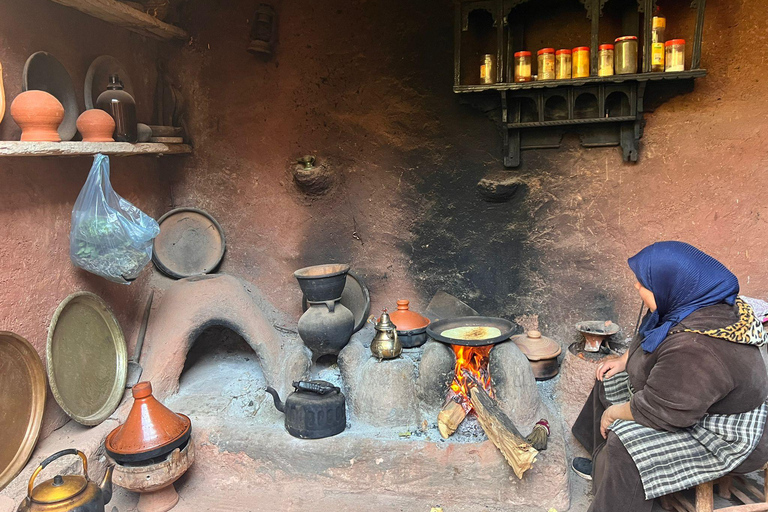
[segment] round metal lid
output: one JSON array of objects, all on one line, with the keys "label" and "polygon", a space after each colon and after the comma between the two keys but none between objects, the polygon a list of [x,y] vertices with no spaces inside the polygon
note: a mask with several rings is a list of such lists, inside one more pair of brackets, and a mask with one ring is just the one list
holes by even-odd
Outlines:
[{"label": "round metal lid", "polygon": [[36,486],[31,495],[32,501],[43,504],[51,504],[56,503],[70,499],[79,494],[87,487],[88,481],[86,478],[80,475],[57,475],[56,477],[46,481]]},{"label": "round metal lid", "polygon": [[4,439],[0,445],[0,491],[19,474],[30,457],[38,438],[42,421],[46,394],[46,380],[44,368],[36,351],[28,341],[12,332],[0,331],[0,430]]},{"label": "round metal lid", "polygon": [[123,90],[134,96],[134,90],[131,79],[121,63],[114,57],[108,55],[104,55],[95,59],[91,64],[87,72],[84,85],[84,97],[86,110],[94,109],[99,95],[106,90],[109,82],[109,77],[114,74],[117,74],[123,84]]},{"label": "round metal lid", "polygon": [[51,390],[57,402],[66,413],[76,421],[84,425],[97,425],[106,419],[118,406],[123,396],[127,374],[127,352],[123,333],[113,313],[101,298],[89,292],[78,292],[69,296],[60,304],[53,317],[49,329],[47,344],[47,369]]},{"label": "round metal lid", "polygon": [[223,258],[226,248],[224,232],[218,222],[208,212],[195,208],[178,208],[167,213],[159,219],[160,233],[154,240],[152,259],[156,267],[164,274],[177,279],[210,273],[217,268]]},{"label": "round metal lid", "polygon": [[45,91],[56,97],[65,109],[65,114],[63,120],[58,129],[59,135],[63,141],[70,141],[77,133],[76,122],[80,114],[73,83],[71,77],[65,67],[52,55],[46,52],[41,51],[33,54],[27,60],[23,69],[22,84],[22,91],[35,90]]}]

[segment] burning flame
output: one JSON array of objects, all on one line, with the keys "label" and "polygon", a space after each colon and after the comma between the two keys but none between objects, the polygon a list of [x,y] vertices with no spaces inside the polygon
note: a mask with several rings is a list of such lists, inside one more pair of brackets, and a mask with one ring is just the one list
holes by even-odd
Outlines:
[{"label": "burning flame", "polygon": [[451,385],[451,389],[455,395],[460,399],[462,404],[467,412],[472,409],[469,399],[470,388],[475,385],[482,385],[483,389],[492,397],[494,397],[491,382],[489,367],[489,355],[493,345],[474,347],[456,345],[452,345],[456,358],[454,381]]}]

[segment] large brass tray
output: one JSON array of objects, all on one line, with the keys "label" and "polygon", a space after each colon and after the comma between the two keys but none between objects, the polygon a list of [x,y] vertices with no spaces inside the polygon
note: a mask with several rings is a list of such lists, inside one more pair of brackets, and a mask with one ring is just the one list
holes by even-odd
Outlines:
[{"label": "large brass tray", "polygon": [[123,333],[113,313],[100,297],[89,292],[78,292],[69,296],[60,304],[53,317],[49,329],[47,344],[47,369],[51,390],[57,402],[66,413],[77,422],[88,426],[100,424],[116,409],[123,397],[127,374],[127,352]]},{"label": "large brass tray", "polygon": [[13,480],[23,468],[31,455],[38,438],[42,421],[46,394],[46,378],[42,363],[36,351],[27,340],[11,332],[0,331],[0,430],[2,437],[0,444],[0,491]]}]

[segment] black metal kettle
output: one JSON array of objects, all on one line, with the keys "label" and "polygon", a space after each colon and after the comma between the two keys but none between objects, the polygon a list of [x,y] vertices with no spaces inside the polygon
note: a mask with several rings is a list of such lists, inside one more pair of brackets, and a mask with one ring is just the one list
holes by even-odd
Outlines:
[{"label": "black metal kettle", "polygon": [[326,381],[318,380],[293,382],[294,392],[286,398],[284,405],[276,390],[269,386],[265,390],[273,396],[275,405],[278,410],[285,413],[285,429],[294,437],[305,439],[318,439],[332,436],[343,432],[346,427],[346,415],[345,398],[340,389]]}]

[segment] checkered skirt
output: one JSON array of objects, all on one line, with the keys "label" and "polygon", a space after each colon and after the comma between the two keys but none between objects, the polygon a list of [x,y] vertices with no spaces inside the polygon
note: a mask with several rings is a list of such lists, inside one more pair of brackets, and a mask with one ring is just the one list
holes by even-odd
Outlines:
[{"label": "checkered skirt", "polygon": [[[704,416],[696,425],[674,432],[662,431],[641,425],[633,421],[617,420],[609,427],[619,438],[636,464],[643,484],[646,500],[693,487],[701,483],[714,480],[730,472],[741,464],[756,447],[762,435],[768,413],[768,406],[764,404],[746,413],[725,415],[711,414]],[[627,372],[622,372],[604,381],[606,398],[612,403],[618,404],[628,402],[633,393]]]}]

